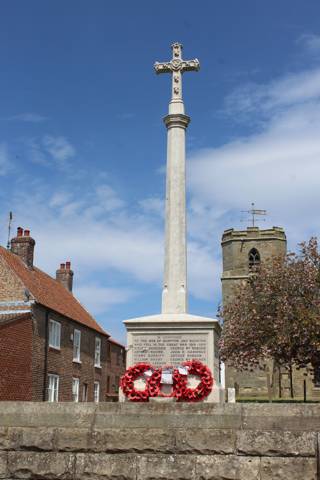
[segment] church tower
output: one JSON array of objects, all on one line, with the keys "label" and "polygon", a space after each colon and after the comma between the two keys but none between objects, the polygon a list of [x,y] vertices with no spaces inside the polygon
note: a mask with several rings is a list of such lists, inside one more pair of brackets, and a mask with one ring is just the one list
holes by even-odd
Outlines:
[{"label": "church tower", "polygon": [[[283,228],[279,227],[273,227],[269,229],[262,229],[255,226],[249,227],[245,230],[239,230],[231,229],[225,230],[222,236],[223,270],[221,279],[222,283],[222,302],[224,306],[233,299],[234,291],[234,287],[242,281],[246,281],[252,267],[267,261],[272,258],[286,254],[286,236]],[[226,365],[225,368],[225,388],[232,387],[236,388],[238,398],[259,397],[266,397],[268,393],[268,383],[266,371],[256,370],[252,372],[240,372]]]},{"label": "church tower", "polygon": [[222,282],[222,301],[224,305],[229,302],[232,298],[234,286],[247,279],[250,269],[254,266],[269,259],[286,254],[286,236],[282,227],[273,227],[269,229],[261,229],[257,227],[249,227],[245,230],[237,230],[231,229],[225,230],[222,236],[223,271],[221,280]]}]

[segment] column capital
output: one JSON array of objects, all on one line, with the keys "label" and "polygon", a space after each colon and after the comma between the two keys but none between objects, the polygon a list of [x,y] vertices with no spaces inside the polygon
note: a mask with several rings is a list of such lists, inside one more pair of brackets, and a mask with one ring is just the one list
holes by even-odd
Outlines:
[{"label": "column capital", "polygon": [[163,120],[167,128],[168,129],[174,127],[178,127],[186,129],[190,122],[190,117],[184,114],[170,114],[166,116],[165,116]]}]

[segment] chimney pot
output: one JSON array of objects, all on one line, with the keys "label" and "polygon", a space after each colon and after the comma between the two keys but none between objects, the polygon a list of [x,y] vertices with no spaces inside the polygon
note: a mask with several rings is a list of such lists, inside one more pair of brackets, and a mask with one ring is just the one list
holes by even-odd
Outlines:
[{"label": "chimney pot", "polygon": [[67,261],[65,267],[66,265],[66,269],[69,270],[71,269],[71,262],[69,261]]},{"label": "chimney pot", "polygon": [[65,269],[65,264],[63,263],[60,264],[60,269],[63,270]]},{"label": "chimney pot", "polygon": [[23,233],[23,229],[20,227],[18,227],[17,230],[17,237],[22,237]]},{"label": "chimney pot", "polygon": [[26,229],[25,231],[24,229],[24,236],[29,237],[30,235],[30,230]]}]

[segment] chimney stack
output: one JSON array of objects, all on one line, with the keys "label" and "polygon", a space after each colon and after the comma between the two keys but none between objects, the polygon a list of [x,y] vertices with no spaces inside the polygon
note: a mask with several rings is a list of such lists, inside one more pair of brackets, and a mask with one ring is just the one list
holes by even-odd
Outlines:
[{"label": "chimney stack", "polygon": [[30,235],[30,230],[23,230],[20,226],[17,229],[17,236],[11,240],[11,252],[19,256],[28,268],[32,269],[33,267],[34,253],[35,241]]},{"label": "chimney stack", "polygon": [[60,283],[70,292],[72,292],[73,282],[73,277],[74,273],[71,269],[71,263],[72,262],[68,261],[66,263],[62,263],[61,262],[60,267],[56,272],[56,280]]}]

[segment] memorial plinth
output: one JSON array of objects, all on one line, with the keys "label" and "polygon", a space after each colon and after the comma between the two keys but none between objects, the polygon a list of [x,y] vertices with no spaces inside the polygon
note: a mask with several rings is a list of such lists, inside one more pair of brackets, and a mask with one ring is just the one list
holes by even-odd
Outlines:
[{"label": "memorial plinth", "polygon": [[172,46],[173,59],[169,62],[155,63],[155,73],[172,73],[172,92],[168,115],[163,119],[167,130],[167,163],[166,186],[165,245],[164,279],[162,293],[162,314],[134,318],[124,321],[127,331],[128,350],[127,355],[127,368],[141,362],[151,363],[155,368],[167,366],[178,367],[185,361],[198,360],[209,367],[214,377],[214,388],[207,401],[219,401],[220,394],[219,377],[218,341],[220,334],[220,325],[216,319],[187,314],[187,269],[186,236],[185,139],[186,130],[190,121],[190,117],[186,115],[182,95],[182,74],[187,71],[195,71],[199,70],[200,65],[197,59],[186,61],[182,59],[182,45],[176,42]]},{"label": "memorial plinth", "polygon": [[[161,314],[129,319],[124,322],[127,330],[127,340],[128,344],[127,357],[127,367],[140,362],[149,362],[155,367],[162,367],[168,365],[177,367],[185,361],[195,359],[199,360],[210,368],[213,374],[215,381],[214,391],[217,387],[219,382],[219,366],[218,343],[220,332],[220,326],[217,320],[210,318],[197,316],[189,314]],[[207,400],[213,401],[215,395],[210,395]]]}]

